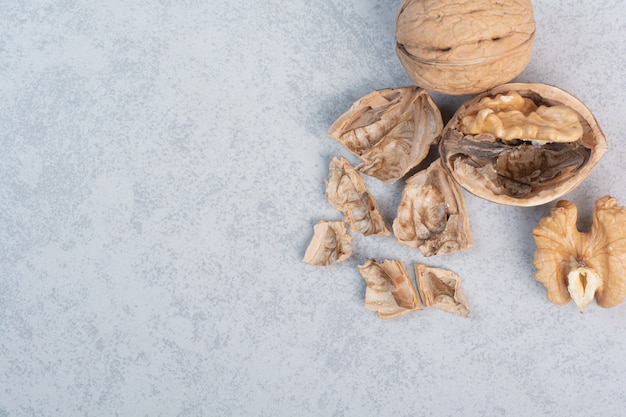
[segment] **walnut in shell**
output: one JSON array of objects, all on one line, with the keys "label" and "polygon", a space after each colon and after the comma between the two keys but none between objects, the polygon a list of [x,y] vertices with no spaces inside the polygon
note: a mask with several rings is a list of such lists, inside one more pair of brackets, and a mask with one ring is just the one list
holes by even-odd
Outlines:
[{"label": "walnut in shell", "polygon": [[440,111],[426,90],[413,86],[408,87],[375,91],[356,101],[347,112],[338,118],[328,131],[328,135],[341,143],[363,161],[356,169],[367,175],[372,176],[388,183],[393,183],[422,161],[427,155],[431,144],[439,140],[443,127]]},{"label": "walnut in shell", "polygon": [[520,206],[535,206],[555,200],[576,187],[589,175],[607,149],[607,142],[593,115],[585,105],[572,95],[558,88],[543,84],[512,83],[499,86],[476,96],[462,105],[445,127],[439,147],[440,153],[445,165],[454,178],[467,190],[478,196],[497,203]]},{"label": "walnut in shell", "polygon": [[530,61],[535,34],[535,25],[531,0],[477,0],[469,1],[447,0],[403,0],[398,12],[395,31],[397,56],[409,76],[420,86],[428,90],[452,95],[473,94],[510,81],[523,71]]},{"label": "walnut in shell", "polygon": [[365,295],[365,307],[369,310],[377,312],[380,319],[391,319],[407,313],[413,310],[418,310],[423,309],[414,286],[413,285],[402,262],[397,260],[386,260],[381,263],[369,258],[364,265],[357,266],[367,285]]},{"label": "walnut in shell", "polygon": [[367,190],[363,181],[359,174],[349,162],[344,157],[335,158],[330,162],[329,177],[326,181],[326,198],[335,209],[344,213],[345,219],[350,226],[351,231],[361,233],[365,235],[391,235],[385,223],[373,198]]},{"label": "walnut in shell", "polygon": [[593,213],[591,230],[585,234],[577,230],[577,208],[573,203],[563,200],[559,201],[547,217],[543,218],[533,230],[536,247],[534,258],[534,265],[537,270],[534,278],[546,287],[548,300],[556,304],[565,304],[572,298],[582,313],[594,298],[601,307],[609,308],[622,303],[626,294],[626,208],[617,205],[616,199],[606,195],[597,201]]},{"label": "walnut in shell", "polygon": [[393,223],[393,230],[398,242],[419,249],[424,256],[444,255],[467,249],[472,245],[471,231],[463,197],[460,189],[438,159],[431,164],[428,169],[418,172],[407,180],[402,193],[402,197],[397,212],[397,216]]},{"label": "walnut in shell", "polygon": [[423,264],[415,264],[416,279],[420,294],[426,307],[433,307],[466,317],[470,314],[466,299],[461,289],[461,278],[458,274],[446,269],[430,267]]},{"label": "walnut in shell", "polygon": [[306,250],[303,260],[305,263],[316,266],[324,266],[345,260],[351,255],[351,237],[347,232],[344,221],[332,221],[320,220],[314,227],[314,234]]}]

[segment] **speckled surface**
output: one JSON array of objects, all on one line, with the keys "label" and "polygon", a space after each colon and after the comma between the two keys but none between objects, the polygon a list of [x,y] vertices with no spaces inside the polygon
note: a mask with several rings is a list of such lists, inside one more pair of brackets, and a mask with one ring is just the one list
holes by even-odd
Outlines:
[{"label": "speckled surface", "polygon": [[[330,125],[356,99],[373,90],[410,84],[394,53],[393,24],[398,3],[373,0],[263,1],[67,1],[4,2],[0,10],[0,416],[499,416],[619,416],[626,410],[626,305],[606,310],[593,304],[582,316],[573,304],[555,306],[546,301],[543,287],[533,279],[531,229],[552,205],[525,209],[494,205],[465,193],[475,245],[467,252],[430,259],[388,237],[353,237],[354,256],[341,264],[319,269],[300,262],[317,220],[341,218],[324,199],[324,180],[332,156],[352,156],[324,134]],[[567,198],[577,203],[586,227],[594,200],[609,193],[625,205],[626,55],[626,2],[618,1],[536,0],[537,39],[531,64],[516,80],[555,84],[581,98],[595,113],[611,148],[593,174]],[[408,266],[417,261],[459,272],[472,313],[468,320],[431,308],[385,322],[363,308],[364,282],[355,268],[369,257],[399,259]],[[388,224],[392,222],[402,187],[365,178]],[[463,99],[433,95],[446,119]]]}]

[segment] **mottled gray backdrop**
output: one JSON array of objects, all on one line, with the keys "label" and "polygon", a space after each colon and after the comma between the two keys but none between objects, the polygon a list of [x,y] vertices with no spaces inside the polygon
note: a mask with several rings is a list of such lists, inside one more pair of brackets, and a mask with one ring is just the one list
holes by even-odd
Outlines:
[{"label": "mottled gray backdrop", "polygon": [[[2,1],[0,11],[0,416],[619,416],[626,408],[626,305],[607,310],[592,304],[582,316],[573,304],[555,306],[546,301],[544,288],[533,279],[531,229],[552,205],[524,209],[495,205],[465,193],[475,245],[468,252],[428,259],[390,237],[353,237],[354,255],[342,264],[319,269],[300,262],[317,220],[342,218],[324,200],[324,180],[332,156],[355,158],[324,134],[332,122],[356,99],[374,90],[411,84],[395,57],[393,30],[399,0],[135,1]],[[609,193],[626,205],[626,112],[626,3],[622,1],[535,0],[537,35],[532,62],[517,80],[557,84],[580,98],[592,109],[607,136],[611,148],[593,174],[567,198],[578,204],[585,228],[595,199]],[[355,268],[369,257],[426,263],[459,272],[472,313],[468,320],[431,308],[384,323],[363,307],[364,282]],[[402,187],[365,178],[388,223],[394,218]],[[447,119],[465,99],[433,95]]]}]

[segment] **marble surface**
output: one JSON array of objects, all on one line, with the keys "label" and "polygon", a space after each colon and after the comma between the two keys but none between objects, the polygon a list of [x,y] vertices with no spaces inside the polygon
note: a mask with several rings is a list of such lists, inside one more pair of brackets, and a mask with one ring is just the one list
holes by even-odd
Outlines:
[{"label": "marble surface", "polygon": [[[0,10],[0,416],[619,416],[626,407],[626,305],[604,310],[593,303],[582,316],[572,303],[557,307],[546,300],[544,287],[534,280],[532,228],[553,204],[523,209],[492,204],[464,192],[474,238],[473,248],[460,254],[427,259],[389,237],[353,237],[354,254],[349,260],[323,269],[300,262],[318,219],[341,219],[324,199],[324,182],[331,158],[340,155],[356,160],[324,132],[356,99],[373,90],[411,84],[395,56],[393,30],[398,1],[366,0],[225,1],[221,0],[48,1],[4,2]],[[554,84],[576,95],[594,111],[611,148],[592,175],[566,198],[578,204],[584,229],[595,200],[609,193],[625,204],[626,7],[624,1],[535,0],[537,35],[531,64],[516,80]],[[362,306],[365,284],[356,267],[370,257],[449,268],[460,274],[472,313],[467,320],[433,308],[384,322]],[[387,223],[394,219],[402,184],[387,185],[365,177]],[[466,98],[432,95],[447,119]]]}]

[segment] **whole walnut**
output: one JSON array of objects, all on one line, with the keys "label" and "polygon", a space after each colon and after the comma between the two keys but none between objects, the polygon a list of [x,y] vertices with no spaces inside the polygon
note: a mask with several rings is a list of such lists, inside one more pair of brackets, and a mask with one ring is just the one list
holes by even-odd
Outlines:
[{"label": "whole walnut", "polygon": [[453,95],[475,94],[510,81],[522,72],[530,61],[535,34],[535,24],[531,0],[476,0],[470,1],[448,0],[403,0],[397,16],[395,31],[397,56],[407,73],[415,83],[426,90]]}]

